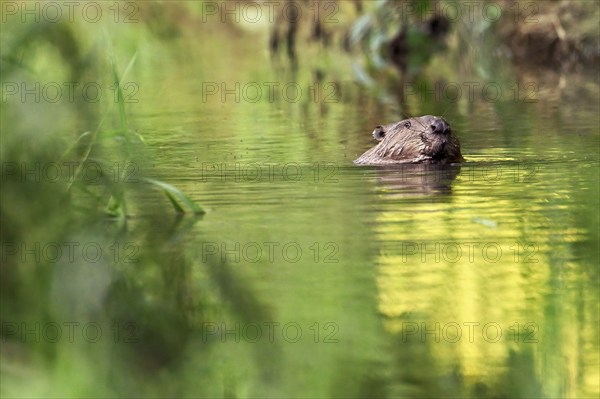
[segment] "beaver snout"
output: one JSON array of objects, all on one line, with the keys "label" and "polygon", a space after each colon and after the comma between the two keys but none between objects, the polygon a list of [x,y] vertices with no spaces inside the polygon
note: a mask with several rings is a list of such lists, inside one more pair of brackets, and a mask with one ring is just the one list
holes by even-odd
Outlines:
[{"label": "beaver snout", "polygon": [[452,131],[448,123],[444,120],[440,118],[438,118],[433,121],[430,126],[431,128],[433,133],[442,134],[448,134]]}]

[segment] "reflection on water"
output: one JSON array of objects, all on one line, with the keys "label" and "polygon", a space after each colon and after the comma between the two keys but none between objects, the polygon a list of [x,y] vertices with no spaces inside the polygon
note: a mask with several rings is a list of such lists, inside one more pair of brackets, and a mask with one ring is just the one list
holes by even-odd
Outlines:
[{"label": "reflection on water", "polygon": [[[598,82],[579,75],[535,78],[539,92],[538,102],[465,100],[447,104],[420,97],[405,99],[414,115],[444,113],[460,140],[467,163],[458,166],[406,165],[395,167],[356,167],[351,161],[372,145],[370,133],[375,125],[402,119],[403,106],[355,85],[349,55],[315,54],[298,60],[297,71],[270,59],[260,45],[248,40],[237,46],[228,30],[210,45],[185,36],[162,45],[158,54],[141,48],[136,79],[141,89],[138,103],[128,105],[131,127],[144,136],[147,144],[138,154],[145,173],[177,186],[209,211],[201,220],[157,215],[167,199],[137,186],[127,233],[85,222],[81,228],[56,227],[55,242],[97,242],[111,257],[91,265],[83,255],[75,262],[21,265],[17,254],[3,268],[3,376],[2,392],[10,396],[55,394],[76,396],[323,397],[593,397],[599,392],[598,241]],[[98,323],[106,339],[48,342],[42,338],[33,343],[11,328],[51,322]],[[249,102],[236,87],[256,88],[254,82],[296,83],[304,95],[292,101],[280,89],[272,96]],[[344,94],[335,101],[324,101],[332,87]],[[433,68],[426,79],[441,79]],[[440,59],[446,69],[453,63]]]},{"label": "reflection on water", "polygon": [[453,181],[459,175],[461,168],[459,164],[450,166],[446,165],[409,164],[395,166],[379,167],[377,181],[380,186],[391,194],[406,195],[449,194],[450,195]]}]

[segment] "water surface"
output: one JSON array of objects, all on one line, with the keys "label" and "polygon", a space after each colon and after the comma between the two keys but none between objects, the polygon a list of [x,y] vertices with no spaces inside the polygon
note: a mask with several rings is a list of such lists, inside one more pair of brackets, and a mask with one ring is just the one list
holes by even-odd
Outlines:
[{"label": "water surface", "polygon": [[[357,83],[351,55],[310,48],[295,70],[283,56],[274,59],[265,51],[264,40],[231,41],[238,33],[226,29],[209,44],[184,35],[140,52],[132,76],[139,85],[139,102],[128,104],[129,124],[147,143],[136,155],[141,173],[175,185],[208,211],[201,219],[155,219],[155,207],[170,206],[163,196],[134,193],[128,235],[118,239],[134,244],[136,263],[49,269],[49,300],[40,313],[50,320],[102,320],[103,326],[134,326],[135,343],[120,340],[91,347],[64,342],[53,348],[53,362],[40,360],[32,373],[14,365],[37,363],[23,355],[4,365],[14,378],[6,392],[17,395],[32,375],[37,382],[29,391],[89,394],[224,397],[595,397],[599,390],[598,248],[599,98],[598,75],[517,73],[508,66],[487,80],[522,85],[535,82],[534,102],[508,95],[494,102],[479,96],[452,101],[414,94],[402,104]],[[374,126],[402,119],[404,115],[443,114],[461,141],[466,163],[448,166],[356,167],[351,162],[373,144],[370,134]],[[435,65],[453,65],[439,55],[419,79],[434,82],[442,79]],[[73,391],[55,388],[79,369],[86,370]],[[257,98],[250,92],[277,84],[273,98],[264,90]],[[295,98],[282,89],[288,85],[303,92]]]},{"label": "water surface", "polygon": [[[140,127],[153,147],[163,178],[183,189],[210,211],[187,238],[186,250],[194,254],[199,276],[189,285],[192,292],[207,284],[201,272],[207,261],[226,263],[229,271],[268,311],[266,319],[278,323],[265,363],[247,356],[250,367],[268,368],[270,378],[258,383],[243,366],[229,365],[241,375],[237,381],[251,395],[261,392],[297,396],[361,396],[360,392],[386,392],[391,396],[461,395],[502,395],[562,397],[590,395],[598,389],[597,245],[598,235],[598,86],[579,76],[571,76],[567,88],[556,87],[552,79],[535,81],[542,90],[534,102],[475,100],[465,112],[456,104],[416,103],[413,115],[444,112],[461,140],[466,163],[460,166],[356,167],[350,162],[373,144],[370,135],[373,126],[403,118],[390,107],[377,105],[366,94],[354,91],[355,98],[334,103],[263,100],[257,104],[216,96],[200,104],[198,93],[179,93],[194,101],[179,101],[178,112],[166,111],[149,118],[139,112]],[[243,330],[249,322],[217,317],[209,320],[211,336],[227,349],[212,352],[211,363],[253,344],[254,330]],[[265,54],[224,79],[217,70],[185,67],[181,77],[187,87],[201,87],[203,82],[253,82],[252,78],[274,67]],[[269,328],[259,316],[263,343]],[[300,329],[302,337],[296,343],[293,331]],[[341,90],[353,89],[341,81]],[[289,327],[278,336],[278,328]]]}]

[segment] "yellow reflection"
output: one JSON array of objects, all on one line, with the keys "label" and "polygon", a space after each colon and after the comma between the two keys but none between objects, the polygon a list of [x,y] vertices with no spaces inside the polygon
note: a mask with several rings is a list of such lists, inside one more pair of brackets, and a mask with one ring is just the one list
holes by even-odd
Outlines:
[{"label": "yellow reflection", "polygon": [[530,366],[545,395],[572,396],[598,391],[598,316],[577,316],[583,300],[597,312],[597,302],[589,291],[579,292],[570,287],[583,288],[578,265],[568,261],[572,256],[568,243],[577,241],[584,232],[573,227],[550,235],[546,229],[534,228],[548,224],[539,212],[523,214],[510,200],[483,201],[480,206],[483,214],[495,223],[474,222],[472,196],[455,195],[450,203],[409,203],[410,213],[403,211],[397,202],[380,213],[377,227],[378,241],[383,243],[378,258],[377,282],[379,311],[385,318],[383,326],[403,343],[419,342],[427,344],[438,372],[447,374],[458,366],[466,381],[483,383],[487,386],[498,386],[503,376],[527,367],[528,352],[534,354]]}]

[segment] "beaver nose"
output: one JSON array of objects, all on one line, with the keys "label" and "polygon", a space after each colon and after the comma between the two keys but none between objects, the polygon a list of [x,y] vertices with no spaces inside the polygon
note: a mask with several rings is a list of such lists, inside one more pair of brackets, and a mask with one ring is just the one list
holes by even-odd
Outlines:
[{"label": "beaver nose", "polygon": [[430,127],[431,127],[433,133],[448,133],[450,132],[450,128],[449,126],[444,120],[440,119],[436,119],[435,121],[431,123]]}]

